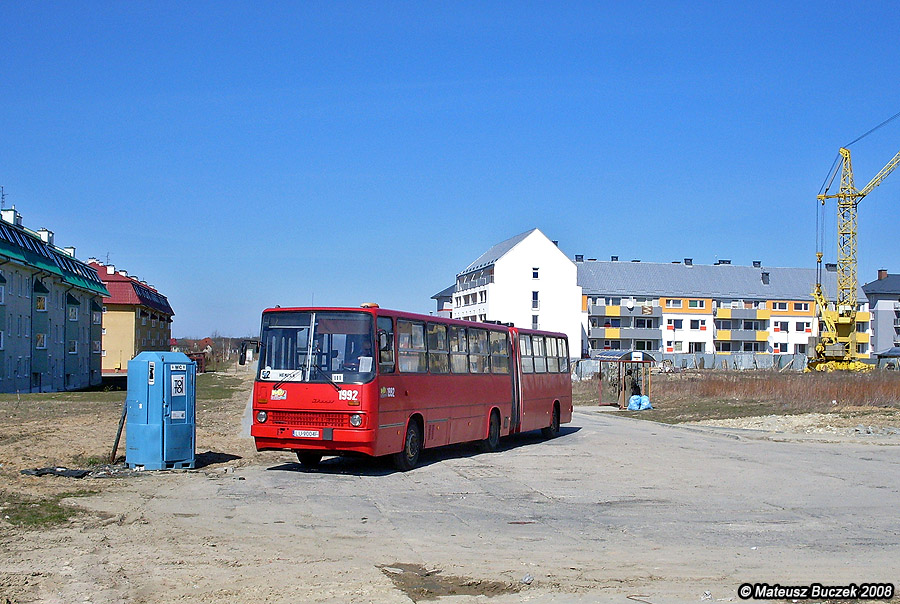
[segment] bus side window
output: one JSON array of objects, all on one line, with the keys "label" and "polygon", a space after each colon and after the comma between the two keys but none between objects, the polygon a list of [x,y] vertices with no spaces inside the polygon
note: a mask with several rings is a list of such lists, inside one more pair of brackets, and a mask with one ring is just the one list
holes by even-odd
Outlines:
[{"label": "bus side window", "polygon": [[399,371],[406,373],[423,373],[427,371],[425,330],[425,324],[398,319],[397,323],[399,358]]},{"label": "bus side window", "polygon": [[429,369],[431,373],[437,373],[442,374],[449,373],[449,359],[447,335],[447,327],[443,325],[428,323],[426,337],[427,341]]},{"label": "bus side window", "polygon": [[534,367],[535,373],[546,373],[547,369],[544,342],[544,337],[540,336],[534,336],[532,339],[533,343],[534,361]]},{"label": "bus side window", "polygon": [[508,374],[510,361],[508,339],[507,333],[492,331],[489,332],[491,353],[491,364],[492,372],[496,374]]},{"label": "bus side window", "polygon": [[560,372],[565,373],[569,372],[569,361],[567,347],[567,340],[564,338],[560,338],[558,347],[559,359]]},{"label": "bus side window", "polygon": [[486,330],[469,328],[469,369],[471,373],[490,373],[489,353],[488,342],[488,335]]},{"label": "bus side window", "polygon": [[547,353],[547,368],[549,373],[559,373],[559,365],[557,349],[557,338],[553,337],[546,337]]},{"label": "bus side window", "polygon": [[393,373],[395,369],[394,352],[394,335],[393,322],[390,317],[378,317],[377,322],[378,341],[379,351],[379,373]]},{"label": "bus side window", "polygon": [[449,332],[450,336],[450,350],[451,372],[457,374],[468,373],[468,359],[467,354],[468,350],[466,332],[466,328],[455,326],[450,326]]},{"label": "bus side window", "polygon": [[522,369],[522,373],[534,373],[534,364],[531,337],[527,335],[520,335],[519,341],[520,347],[520,353]]}]

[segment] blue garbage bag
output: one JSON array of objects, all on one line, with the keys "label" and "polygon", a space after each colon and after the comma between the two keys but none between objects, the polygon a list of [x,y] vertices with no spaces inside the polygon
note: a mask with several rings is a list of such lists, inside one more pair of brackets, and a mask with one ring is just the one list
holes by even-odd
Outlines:
[{"label": "blue garbage bag", "polygon": [[651,404],[647,395],[642,395],[640,398],[640,403],[639,410],[652,410],[653,408]]},{"label": "blue garbage bag", "polygon": [[641,395],[632,395],[629,400],[629,403],[627,409],[629,410],[636,411],[641,409]]}]

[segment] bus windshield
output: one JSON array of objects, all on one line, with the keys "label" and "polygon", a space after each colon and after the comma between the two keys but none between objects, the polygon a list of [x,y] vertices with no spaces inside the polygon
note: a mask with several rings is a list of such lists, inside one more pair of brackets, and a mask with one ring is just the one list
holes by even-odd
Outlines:
[{"label": "bus windshield", "polygon": [[313,311],[285,311],[263,313],[260,345],[259,380],[276,382],[361,383],[367,382],[374,378],[375,368],[373,353],[373,323],[371,315],[366,313]]}]

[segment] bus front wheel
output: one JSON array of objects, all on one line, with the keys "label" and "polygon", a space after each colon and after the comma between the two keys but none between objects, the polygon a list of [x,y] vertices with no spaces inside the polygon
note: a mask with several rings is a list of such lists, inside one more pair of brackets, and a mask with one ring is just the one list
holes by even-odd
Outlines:
[{"label": "bus front wheel", "polygon": [[317,467],[321,461],[323,454],[312,451],[301,451],[299,450],[296,452],[299,463],[303,466],[308,468]]},{"label": "bus front wheel", "polygon": [[418,424],[415,420],[410,420],[404,441],[404,449],[398,453],[394,454],[393,461],[396,468],[401,471],[407,471],[412,469],[417,465],[421,450],[422,442],[422,438],[421,431]]},{"label": "bus front wheel", "polygon": [[560,409],[558,404],[554,404],[550,426],[542,429],[542,434],[545,438],[552,439],[559,435],[560,429]]}]

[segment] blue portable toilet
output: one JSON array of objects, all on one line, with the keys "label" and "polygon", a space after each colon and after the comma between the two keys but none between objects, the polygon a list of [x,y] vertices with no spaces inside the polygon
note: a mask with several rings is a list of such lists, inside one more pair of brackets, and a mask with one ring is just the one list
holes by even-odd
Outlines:
[{"label": "blue portable toilet", "polygon": [[196,363],[182,353],[146,351],[141,353],[128,362],[126,433],[126,463],[129,467],[151,470],[193,468],[195,464],[195,397]]}]

